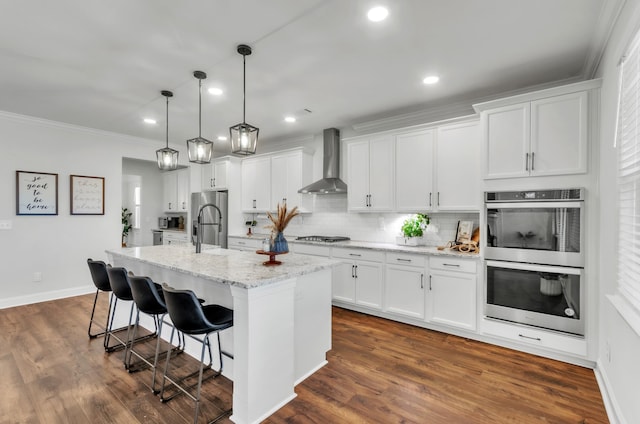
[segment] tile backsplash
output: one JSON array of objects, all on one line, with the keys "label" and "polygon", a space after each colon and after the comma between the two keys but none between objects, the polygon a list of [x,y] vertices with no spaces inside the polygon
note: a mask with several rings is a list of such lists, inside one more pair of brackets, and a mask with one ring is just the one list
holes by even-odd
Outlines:
[{"label": "tile backsplash", "polygon": [[[390,213],[347,213],[347,198],[346,194],[334,194],[330,195],[314,195],[313,213],[298,216],[291,221],[285,231],[285,236],[292,237],[297,236],[312,235],[347,236],[354,240],[376,242],[395,243],[396,237],[401,235],[401,227],[405,219],[409,218],[412,214]],[[433,246],[442,245],[455,238],[458,220],[474,221],[474,228],[478,226],[479,218],[479,213],[437,213],[429,214],[430,224],[424,236],[424,242],[428,245]],[[267,233],[268,218],[263,215],[256,216],[257,224],[253,232],[260,233]],[[247,214],[247,220],[252,218]]]}]

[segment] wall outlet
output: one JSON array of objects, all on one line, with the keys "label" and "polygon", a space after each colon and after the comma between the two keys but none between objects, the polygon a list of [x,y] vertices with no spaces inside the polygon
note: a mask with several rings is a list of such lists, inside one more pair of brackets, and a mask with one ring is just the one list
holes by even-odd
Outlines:
[{"label": "wall outlet", "polygon": [[41,282],[42,280],[42,273],[40,272],[34,272],[33,277],[33,282]]},{"label": "wall outlet", "polygon": [[0,220],[0,230],[11,230],[12,228],[12,221],[10,220]]}]

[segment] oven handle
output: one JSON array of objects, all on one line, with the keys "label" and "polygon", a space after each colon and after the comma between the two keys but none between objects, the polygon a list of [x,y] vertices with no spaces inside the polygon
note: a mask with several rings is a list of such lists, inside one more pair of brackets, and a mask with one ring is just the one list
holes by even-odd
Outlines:
[{"label": "oven handle", "polygon": [[485,262],[487,267],[501,268],[506,269],[513,269],[529,271],[576,275],[582,276],[583,272],[583,268],[576,268],[559,266],[549,265],[542,265],[517,262],[508,262],[502,261],[486,260]]},{"label": "oven handle", "polygon": [[553,201],[549,202],[545,201],[529,201],[511,202],[501,203],[485,202],[486,208],[489,209],[529,209],[538,208],[542,209],[557,208],[582,208],[584,204],[584,200],[576,200],[574,201],[567,201],[557,202]]}]

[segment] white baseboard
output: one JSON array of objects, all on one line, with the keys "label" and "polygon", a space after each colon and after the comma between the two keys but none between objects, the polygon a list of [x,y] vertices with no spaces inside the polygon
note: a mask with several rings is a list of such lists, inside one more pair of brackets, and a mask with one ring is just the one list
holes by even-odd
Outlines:
[{"label": "white baseboard", "polygon": [[605,370],[600,361],[598,359],[594,372],[602,397],[609,420],[611,424],[627,424],[620,412],[619,406],[611,389],[611,386]]},{"label": "white baseboard", "polygon": [[19,296],[10,298],[0,299],[0,309],[2,309],[19,306],[36,303],[58,299],[76,296],[90,293],[94,293],[96,289],[95,286],[89,285],[84,286],[52,291],[42,292],[23,296]]}]

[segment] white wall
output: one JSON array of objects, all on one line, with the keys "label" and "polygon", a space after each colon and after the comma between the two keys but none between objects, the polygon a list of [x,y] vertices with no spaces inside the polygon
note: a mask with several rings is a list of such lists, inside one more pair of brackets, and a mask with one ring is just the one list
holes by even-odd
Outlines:
[{"label": "white wall", "polygon": [[618,63],[640,22],[640,0],[627,0],[612,35],[598,72],[603,79],[601,94],[601,131],[600,164],[600,241],[600,330],[598,371],[605,386],[605,398],[609,397],[615,410],[613,420],[623,423],[640,423],[639,383],[640,379],[640,337],[626,322],[605,296],[614,292],[616,287],[617,265],[617,239],[615,234],[618,225],[617,212],[616,157],[617,151],[613,146],[617,97]]},{"label": "white wall", "polygon": [[[162,147],[162,142],[141,139],[0,112],[0,136],[2,152],[0,159],[0,220],[11,220],[12,230],[0,230],[0,308],[15,305],[47,300],[94,290],[86,263],[87,258],[106,259],[105,249],[121,246],[122,157],[150,160],[155,157],[155,150]],[[58,216],[17,216],[15,203],[16,195],[16,170],[58,173]],[[105,214],[93,216],[70,215],[69,174],[105,177]],[[185,161],[186,154],[182,146],[171,146],[180,150],[181,162]],[[33,278],[35,272],[42,273],[42,281],[34,283]]]}]

